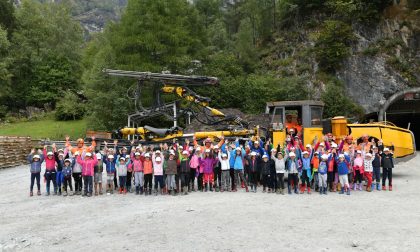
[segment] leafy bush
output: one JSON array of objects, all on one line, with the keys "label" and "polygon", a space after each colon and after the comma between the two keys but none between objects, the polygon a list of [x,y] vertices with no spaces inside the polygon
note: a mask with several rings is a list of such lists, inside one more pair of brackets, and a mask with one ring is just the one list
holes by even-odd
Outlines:
[{"label": "leafy bush", "polygon": [[77,95],[70,91],[67,91],[62,99],[58,101],[56,108],[55,116],[57,120],[65,121],[66,120],[77,120],[82,118],[85,112],[85,107],[83,103],[82,105]]},{"label": "leafy bush", "polygon": [[325,91],[321,96],[321,100],[325,103],[324,112],[324,116],[325,118],[337,116],[356,117],[361,118],[364,114],[363,108],[353,102],[349,97],[345,95],[346,93],[342,84],[338,79],[332,79],[327,82]]},{"label": "leafy bush", "polygon": [[350,55],[350,45],[355,39],[351,26],[341,21],[333,20],[326,20],[323,25],[321,30],[316,36],[316,41],[314,49],[315,57],[319,64],[321,70],[328,72],[333,72],[339,68],[341,62]]}]

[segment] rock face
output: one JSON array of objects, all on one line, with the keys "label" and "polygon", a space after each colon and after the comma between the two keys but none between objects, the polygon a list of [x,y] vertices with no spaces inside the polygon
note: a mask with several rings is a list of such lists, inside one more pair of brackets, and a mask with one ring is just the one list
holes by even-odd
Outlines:
[{"label": "rock face", "polygon": [[[364,108],[367,113],[377,112],[385,101],[393,94],[414,85],[419,85],[420,81],[419,71],[420,61],[420,30],[418,24],[418,18],[408,16],[405,11],[404,1],[401,1],[400,5],[394,6],[385,12],[385,19],[379,23],[376,27],[354,27],[355,34],[358,38],[357,44],[353,46],[353,51],[350,57],[345,61],[341,70],[337,72],[337,77],[343,81],[350,97]],[[378,53],[374,55],[368,55],[364,52],[373,46],[377,46]],[[399,65],[391,65],[392,60],[397,61]]]},{"label": "rock face", "polygon": [[354,55],[344,63],[342,70],[337,75],[338,78],[344,81],[346,89],[350,97],[365,109],[366,113],[370,113],[378,111],[380,107],[386,100],[389,96],[401,90],[407,86],[399,75],[387,69],[384,57],[378,57],[372,58],[361,55]]}]

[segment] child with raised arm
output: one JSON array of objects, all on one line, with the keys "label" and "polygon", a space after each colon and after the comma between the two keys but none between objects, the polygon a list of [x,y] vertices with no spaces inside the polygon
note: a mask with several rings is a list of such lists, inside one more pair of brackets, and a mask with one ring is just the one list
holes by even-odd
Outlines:
[{"label": "child with raised arm", "polygon": [[82,166],[82,175],[84,183],[84,192],[83,196],[87,196],[91,198],[93,189],[93,184],[94,166],[97,165],[98,161],[96,157],[97,156],[93,157],[93,154],[90,152],[86,152],[85,155],[84,159],[81,158],[79,154],[76,161]]},{"label": "child with raised arm", "polygon": [[38,154],[33,148],[27,158],[27,159],[30,164],[31,179],[30,188],[30,195],[32,198],[33,194],[33,189],[35,180],[36,180],[37,186],[37,195],[39,196],[41,195],[40,186],[40,180],[41,166],[44,160],[44,156],[42,153],[42,151],[38,150]]},{"label": "child with raised arm", "polygon": [[50,183],[52,182],[54,189],[54,195],[57,195],[57,191],[56,174],[56,160],[53,151],[48,151],[47,153],[47,146],[44,146],[43,154],[44,154],[46,166],[44,177],[46,181],[46,196],[50,196]]},{"label": "child with raised arm", "polygon": [[283,154],[280,150],[277,154],[277,157],[275,151],[272,151],[272,155],[271,157],[273,161],[274,159],[276,172],[277,187],[276,189],[278,194],[284,194],[284,190],[285,188],[284,183],[285,163],[285,157],[284,159]]},{"label": "child with raised arm", "polygon": [[222,174],[221,179],[221,187],[220,191],[222,192],[227,191],[231,191],[230,183],[231,185],[230,178],[230,154],[228,150],[227,153],[220,151],[218,153],[218,157],[220,164]]},{"label": "child with raised arm", "polygon": [[348,179],[348,174],[349,170],[348,170],[350,159],[351,158],[347,155],[343,154],[339,154],[339,155],[336,159],[338,172],[340,184],[342,185],[341,188],[340,194],[344,194],[344,192],[347,192],[347,195],[350,195],[350,189]]},{"label": "child with raised arm", "polygon": [[[71,159],[65,159],[64,162],[63,169],[62,167],[63,185],[63,196],[68,196],[66,195],[72,196],[73,194],[73,190],[71,178],[72,172],[72,170],[74,163]],[[71,193],[68,192],[67,188],[69,188]]]}]

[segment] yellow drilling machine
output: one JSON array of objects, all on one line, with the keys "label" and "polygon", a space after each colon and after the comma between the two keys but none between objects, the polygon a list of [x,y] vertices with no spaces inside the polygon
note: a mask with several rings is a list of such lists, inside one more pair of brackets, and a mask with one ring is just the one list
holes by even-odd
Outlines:
[{"label": "yellow drilling machine", "polygon": [[[414,135],[410,130],[398,127],[389,122],[378,122],[365,124],[355,123],[349,123],[347,118],[340,116],[329,119],[322,119],[324,103],[317,101],[306,100],[296,101],[266,102],[265,114],[269,117],[269,125],[252,125],[236,115],[226,115],[219,110],[209,106],[210,99],[197,94],[188,87],[193,86],[218,86],[219,80],[214,77],[174,75],[167,73],[154,73],[104,69],[104,73],[113,76],[118,76],[134,78],[138,81],[137,85],[134,89],[136,106],[136,113],[128,117],[135,118],[140,121],[158,115],[166,114],[170,118],[174,118],[174,128],[156,128],[149,126],[136,127],[134,123],[128,122],[128,126],[118,130],[118,134],[124,138],[135,135],[141,140],[155,142],[163,142],[175,139],[192,138],[201,139],[208,138],[217,139],[222,137],[231,138],[239,137],[252,140],[258,137],[262,139],[271,138],[274,146],[283,145],[292,128],[303,140],[304,145],[313,143],[318,140],[322,140],[324,135],[328,134],[339,140],[351,135],[355,141],[361,141],[363,136],[368,135],[370,140],[382,140],[385,146],[394,146],[394,157],[399,158],[413,155],[416,149]],[[185,133],[182,128],[176,126],[176,120],[181,115],[188,115],[203,124],[214,126],[215,130],[189,133]],[[158,102],[152,108],[144,108],[141,104],[140,93],[146,82],[152,82],[155,89],[154,93]],[[161,94],[173,94],[180,100],[184,102],[184,107],[176,107],[176,102],[169,105],[164,103]]]}]

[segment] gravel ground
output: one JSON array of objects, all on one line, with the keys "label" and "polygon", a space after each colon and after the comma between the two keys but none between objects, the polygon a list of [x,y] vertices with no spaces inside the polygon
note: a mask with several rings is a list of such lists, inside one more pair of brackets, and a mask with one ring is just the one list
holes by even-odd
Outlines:
[{"label": "gravel ground", "polygon": [[[77,250],[92,251],[119,251],[124,250],[147,251],[329,251],[418,251],[420,247],[420,155],[410,161],[398,164],[394,171],[394,191],[355,192],[350,196],[329,193],[326,197],[315,193],[311,195],[283,195],[239,192],[235,193],[193,193],[187,196],[138,196],[133,194],[121,195],[105,195],[92,198],[52,196],[28,196],[29,174],[27,165],[0,171],[0,251],[73,251]],[[45,187],[42,183],[42,193]]]}]

